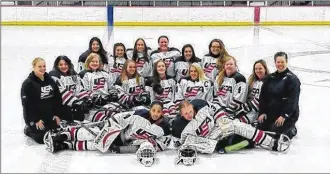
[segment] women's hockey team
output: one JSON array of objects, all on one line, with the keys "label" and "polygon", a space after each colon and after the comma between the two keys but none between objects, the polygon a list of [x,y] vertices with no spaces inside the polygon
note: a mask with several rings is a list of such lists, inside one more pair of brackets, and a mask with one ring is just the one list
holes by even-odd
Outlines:
[{"label": "women's hockey team", "polygon": [[153,51],[147,45],[144,39],[139,38],[135,41],[134,48],[126,48],[123,43],[114,43],[112,56],[106,52],[99,38],[94,37],[90,40],[88,50],[81,54],[78,60],[78,71],[75,70],[71,59],[64,55],[58,56],[55,61],[52,70],[47,74],[45,60],[41,58],[35,58],[32,62],[33,70],[22,84],[21,95],[25,124],[24,133],[40,144],[45,144],[48,150],[54,153],[61,150],[98,150],[102,152],[125,153],[136,152],[140,162],[147,166],[152,165],[155,152],[166,150],[172,142],[175,148],[179,148],[179,156],[177,162],[187,165],[191,165],[195,162],[197,152],[204,153],[228,153],[242,149],[261,147],[268,150],[283,152],[288,150],[292,138],[297,134],[296,123],[299,117],[299,108],[300,82],[296,75],[288,69],[288,55],[284,52],[275,53],[273,61],[277,70],[273,73],[269,71],[265,60],[257,60],[252,67],[252,73],[247,79],[239,72],[236,59],[228,53],[223,42],[219,39],[212,40],[208,46],[209,52],[202,58],[198,58],[195,54],[193,46],[189,44],[184,45],[181,50],[169,46],[169,38],[161,35],[158,39],[159,47]]}]

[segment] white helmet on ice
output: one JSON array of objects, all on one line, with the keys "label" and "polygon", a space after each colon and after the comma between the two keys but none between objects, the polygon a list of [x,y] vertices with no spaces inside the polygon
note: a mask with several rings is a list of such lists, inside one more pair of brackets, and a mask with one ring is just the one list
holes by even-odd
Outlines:
[{"label": "white helmet on ice", "polygon": [[195,146],[191,145],[183,145],[179,147],[178,152],[178,156],[176,160],[176,164],[180,164],[181,163],[187,166],[191,166],[192,165],[197,161],[197,151]]},{"label": "white helmet on ice", "polygon": [[145,142],[143,143],[142,143],[136,153],[137,154],[137,158],[140,163],[147,167],[148,167],[152,166],[155,160],[156,151],[152,144],[149,142]]}]

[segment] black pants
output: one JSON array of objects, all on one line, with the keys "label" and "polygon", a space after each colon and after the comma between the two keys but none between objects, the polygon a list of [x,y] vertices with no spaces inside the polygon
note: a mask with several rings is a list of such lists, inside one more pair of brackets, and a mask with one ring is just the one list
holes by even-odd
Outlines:
[{"label": "black pants", "polygon": [[39,130],[37,129],[35,123],[33,126],[27,125],[26,125],[24,129],[24,133],[25,135],[30,137],[35,141],[40,144],[44,144],[43,139],[44,136],[46,132],[52,129],[58,128],[58,127],[55,120],[53,121],[46,122],[44,123],[45,129],[43,130]]},{"label": "black pants", "polygon": [[277,136],[278,135],[283,134],[287,135],[291,140],[295,135],[295,134],[293,130],[297,128],[295,126],[296,120],[288,119],[285,120],[283,125],[278,127],[277,127],[275,123],[276,119],[272,119],[268,120],[267,119],[262,123],[258,124],[257,128],[261,130],[266,131],[275,132]]}]

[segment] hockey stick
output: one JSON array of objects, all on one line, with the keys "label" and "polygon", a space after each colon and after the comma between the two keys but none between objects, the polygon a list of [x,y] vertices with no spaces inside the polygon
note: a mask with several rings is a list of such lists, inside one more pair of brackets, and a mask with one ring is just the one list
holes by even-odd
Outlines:
[{"label": "hockey stick", "polygon": [[85,129],[95,137],[98,135],[90,129],[84,124],[81,124],[81,128],[82,127]]}]

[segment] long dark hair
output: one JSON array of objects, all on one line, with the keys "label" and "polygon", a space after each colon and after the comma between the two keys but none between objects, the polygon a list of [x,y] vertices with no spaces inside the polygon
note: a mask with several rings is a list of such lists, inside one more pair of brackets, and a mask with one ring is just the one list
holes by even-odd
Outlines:
[{"label": "long dark hair", "polygon": [[165,64],[165,73],[167,70],[166,65],[164,61],[161,59],[157,60],[153,65],[153,78],[155,82],[160,83],[161,79],[159,73],[157,71],[157,65],[161,62]]},{"label": "long dark hair", "polygon": [[[215,58],[218,58],[216,64],[218,70],[221,71],[223,67],[224,61],[223,63],[223,58],[226,56],[231,56],[228,53],[222,40],[218,39],[213,39],[209,44],[209,55]],[[220,47],[220,53],[218,55],[214,55],[211,50],[212,44],[213,43],[215,42],[219,43]]]},{"label": "long dark hair", "polygon": [[92,43],[95,41],[97,41],[99,45],[99,49],[97,53],[99,54],[103,64],[108,64],[107,53],[105,50],[101,41],[98,37],[95,37],[91,38],[91,39],[89,43],[89,51],[90,53],[94,52],[92,50]]},{"label": "long dark hair", "polygon": [[194,49],[192,45],[191,44],[187,44],[183,46],[182,49],[182,56],[183,60],[185,60],[184,53],[185,49],[187,48],[191,48],[192,52],[192,57],[187,61],[193,63],[194,62],[198,62],[197,58],[198,59],[197,57],[196,57]]},{"label": "long dark hair", "polygon": [[[70,75],[75,75],[77,74],[74,69],[74,66],[71,61],[68,57],[64,55],[59,55],[61,56],[58,56],[54,62],[53,69],[53,70],[58,72],[62,74],[63,75],[67,75],[72,76]],[[68,65],[68,70],[67,74],[63,74],[58,67],[59,63],[61,60],[65,61]]]},{"label": "long dark hair", "polygon": [[[161,86],[161,78],[158,72],[157,71],[157,65],[160,63],[164,63],[165,67],[165,71],[166,73],[167,69],[165,63],[162,59],[158,60],[153,64],[153,77],[151,77],[152,83],[151,85],[154,92],[155,91],[158,95],[159,93],[159,95],[163,93],[163,90]],[[166,79],[167,77],[167,76],[165,73]]]},{"label": "long dark hair", "polygon": [[138,38],[135,42],[134,47],[132,59],[135,61],[139,60],[138,59],[137,43],[137,42],[141,40],[144,44],[143,57],[147,62],[149,62],[148,53],[148,48],[144,39],[140,38]]},{"label": "long dark hair", "polygon": [[126,48],[124,44],[122,43],[115,43],[113,49],[113,62],[114,60],[113,68],[117,68],[116,61],[117,56],[116,55],[116,48],[120,46],[123,47],[124,51],[124,55],[123,55],[126,61],[128,59],[127,56],[126,52]]}]

